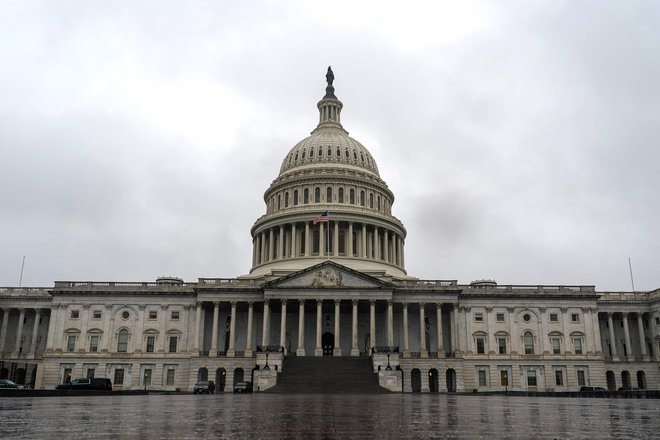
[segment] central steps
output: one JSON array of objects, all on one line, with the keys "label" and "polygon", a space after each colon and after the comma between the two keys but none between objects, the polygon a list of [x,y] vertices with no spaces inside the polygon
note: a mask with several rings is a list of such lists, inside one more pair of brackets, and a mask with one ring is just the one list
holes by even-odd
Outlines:
[{"label": "central steps", "polygon": [[301,357],[289,356],[284,361],[283,367],[277,378],[277,384],[266,392],[293,394],[361,394],[390,393],[379,385],[377,374],[373,372],[372,360],[368,357]]}]

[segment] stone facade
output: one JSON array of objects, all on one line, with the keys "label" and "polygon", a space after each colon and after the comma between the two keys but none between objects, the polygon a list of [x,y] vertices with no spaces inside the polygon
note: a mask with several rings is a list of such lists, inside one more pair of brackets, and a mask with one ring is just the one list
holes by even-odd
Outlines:
[{"label": "stone facade", "polygon": [[461,284],[454,280],[421,280],[406,274],[404,251],[406,231],[402,223],[391,214],[394,196],[380,176],[374,159],[363,145],[350,137],[339,122],[343,104],[334,96],[334,88],[317,104],[320,119],[317,128],[286,155],[279,174],[265,194],[266,212],[251,228],[253,252],[250,274],[236,278],[203,278],[191,283],[175,278],[161,278],[154,282],[55,282],[51,288],[0,288],[0,375],[44,390],[73,378],[90,376],[111,378],[116,389],[191,390],[196,380],[215,379],[219,391],[232,391],[233,382],[250,379],[258,391],[274,386],[288,356],[370,356],[381,385],[393,391],[577,390],[582,386],[660,388],[660,288],[650,292],[598,292],[594,286],[553,286],[499,285],[492,280]]}]

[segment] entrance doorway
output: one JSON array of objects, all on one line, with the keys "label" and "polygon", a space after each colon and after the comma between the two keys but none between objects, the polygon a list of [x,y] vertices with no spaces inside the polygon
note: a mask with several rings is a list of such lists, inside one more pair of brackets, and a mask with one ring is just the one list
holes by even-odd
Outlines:
[{"label": "entrance doorway", "polygon": [[447,391],[450,392],[456,392],[456,375],[455,370],[450,368],[446,371],[446,375]]},{"label": "entrance doorway", "polygon": [[439,386],[438,373],[437,369],[433,368],[433,369],[429,370],[429,391],[432,392],[438,392],[439,390]]},{"label": "entrance doorway", "polygon": [[225,388],[226,380],[226,371],[225,369],[221,367],[222,368],[217,368],[216,373],[216,388],[218,392],[223,392]]},{"label": "entrance doorway", "polygon": [[323,356],[333,356],[334,346],[334,334],[330,332],[326,332],[322,334],[322,342]]},{"label": "entrance doorway", "polygon": [[412,392],[417,393],[421,392],[421,373],[419,369],[415,368],[411,370],[411,386]]},{"label": "entrance doorway", "polygon": [[607,386],[609,391],[616,391],[616,380],[615,373],[612,371],[607,370],[606,374]]}]

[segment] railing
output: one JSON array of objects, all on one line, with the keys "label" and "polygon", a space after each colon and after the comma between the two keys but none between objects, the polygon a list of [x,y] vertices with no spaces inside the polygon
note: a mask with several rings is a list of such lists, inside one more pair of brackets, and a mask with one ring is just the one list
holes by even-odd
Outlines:
[{"label": "railing", "polygon": [[421,357],[421,352],[410,352],[410,357],[413,359],[420,359]]},{"label": "railing", "polygon": [[56,288],[66,288],[89,287],[167,287],[172,287],[174,288],[194,286],[198,283],[170,283],[148,282],[104,282],[82,281],[55,281],[54,286]]},{"label": "railing", "polygon": [[557,292],[561,292],[565,293],[570,292],[591,293],[595,293],[595,286],[581,285],[471,285],[466,288],[472,291],[485,291],[508,292],[537,292],[542,293],[546,292],[550,293]]},{"label": "railing", "polygon": [[199,284],[210,285],[220,285],[243,286],[257,286],[260,284],[257,280],[249,279],[223,278],[199,278],[198,280]]},{"label": "railing", "polygon": [[256,352],[272,353],[276,353],[283,352],[284,349],[285,348],[279,345],[273,345],[259,346],[258,344]]},{"label": "railing", "polygon": [[372,349],[372,353],[399,353],[399,347],[397,346],[374,346]]}]

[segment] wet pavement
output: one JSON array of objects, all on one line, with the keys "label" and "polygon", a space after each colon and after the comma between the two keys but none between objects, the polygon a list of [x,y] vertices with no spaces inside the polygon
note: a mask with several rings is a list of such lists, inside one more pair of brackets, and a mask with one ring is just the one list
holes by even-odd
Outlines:
[{"label": "wet pavement", "polygon": [[223,394],[219,395],[166,395],[0,398],[0,439],[124,439],[249,438],[255,439],[328,438],[438,438],[471,439],[475,438],[550,439],[614,438],[645,439],[660,438],[660,400],[636,399],[554,398],[412,394],[372,395],[283,395],[261,394],[241,395]]}]

